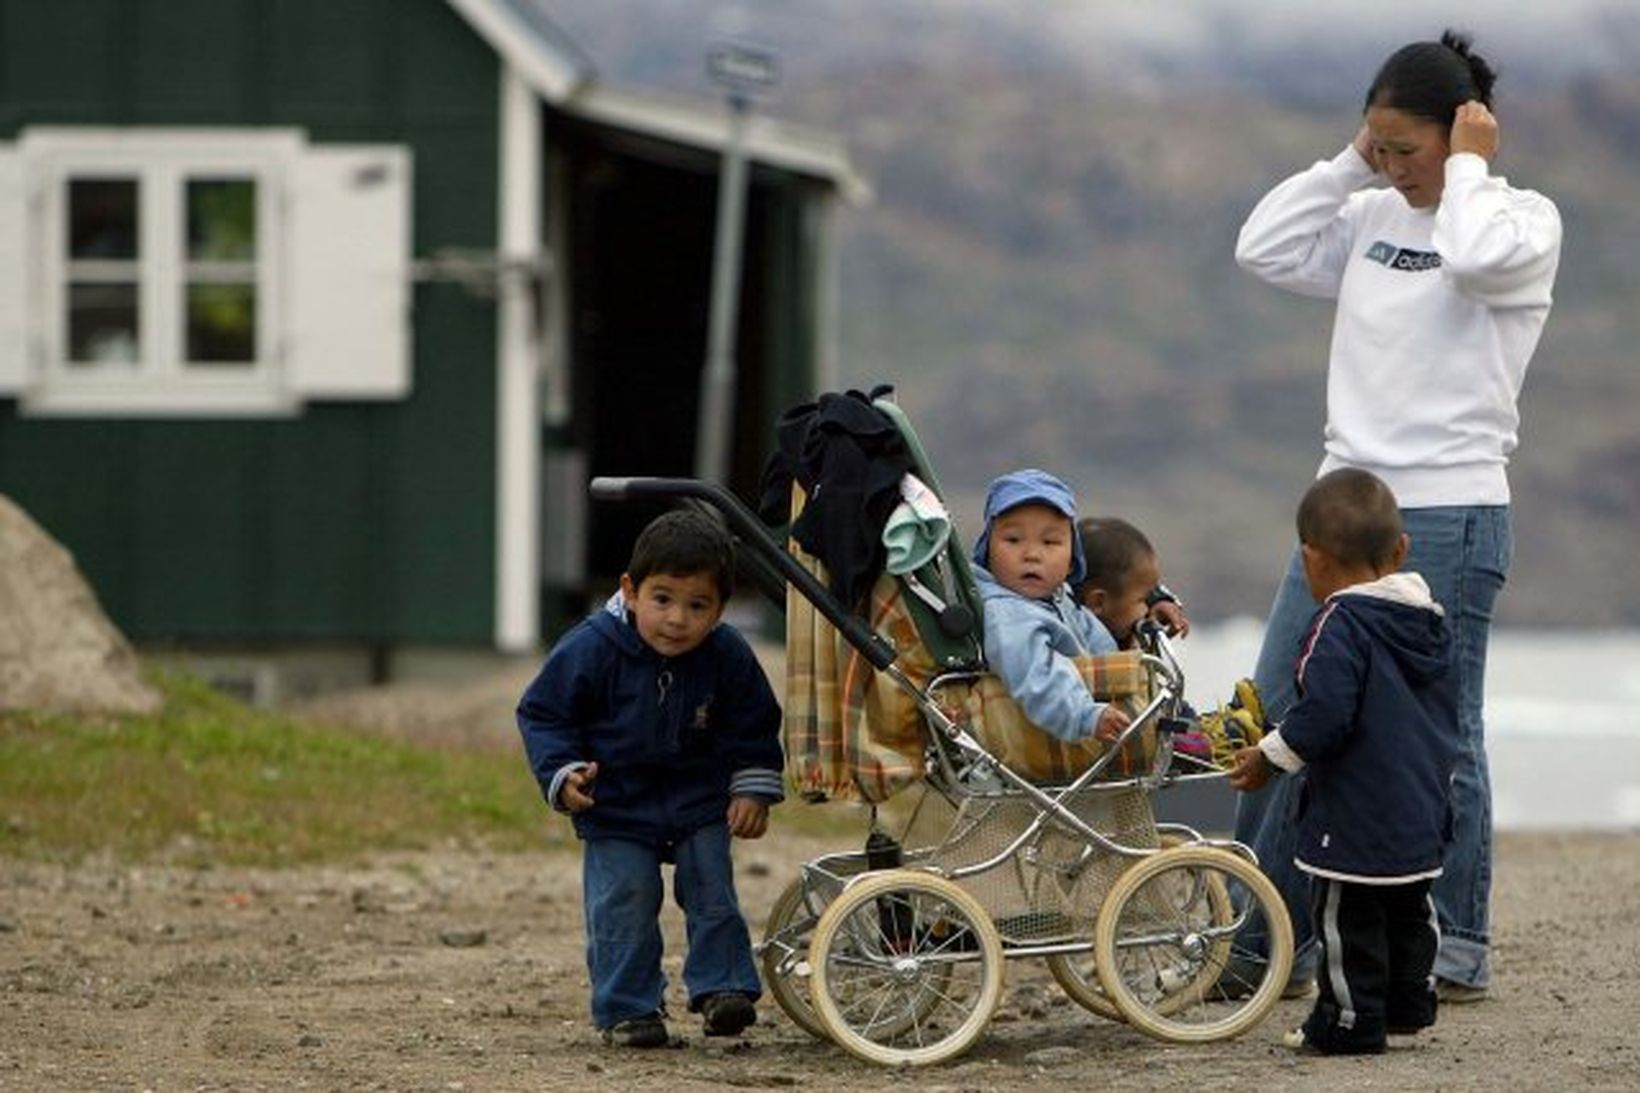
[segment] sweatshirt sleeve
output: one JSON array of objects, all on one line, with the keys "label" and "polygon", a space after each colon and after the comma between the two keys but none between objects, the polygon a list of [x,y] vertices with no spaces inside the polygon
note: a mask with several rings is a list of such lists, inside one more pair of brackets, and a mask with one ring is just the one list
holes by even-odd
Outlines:
[{"label": "sweatshirt sleeve", "polygon": [[1304,295],[1335,299],[1352,245],[1354,229],[1345,211],[1351,194],[1369,184],[1376,175],[1351,145],[1330,160],[1321,161],[1280,183],[1258,203],[1239,232],[1235,254],[1238,265],[1268,283]]},{"label": "sweatshirt sleeve", "polygon": [[1025,619],[995,619],[1008,625],[993,626],[993,614],[1000,614],[1001,602],[989,599],[986,603],[985,653],[991,669],[999,676],[1031,722],[1060,739],[1075,741],[1092,736],[1105,706],[1093,698],[1072,660],[1053,648],[1047,622],[1033,625]]},{"label": "sweatshirt sleeve", "polygon": [[725,637],[725,653],[718,699],[719,728],[730,760],[730,796],[749,796],[773,805],[784,798],[783,773],[784,762],[781,741],[781,710],[762,668],[743,636],[731,629]]},{"label": "sweatshirt sleeve", "polygon": [[1458,290],[1493,307],[1549,307],[1560,251],[1562,228],[1557,207],[1547,198],[1535,192],[1511,189],[1503,179],[1491,176],[1484,157],[1462,152],[1446,159],[1444,192],[1436,212],[1432,243],[1442,259],[1442,270]]},{"label": "sweatshirt sleeve", "polygon": [[1346,622],[1332,605],[1328,607],[1317,621],[1298,662],[1298,698],[1266,746],[1262,740],[1260,746],[1273,763],[1289,770],[1296,769],[1290,760],[1295,755],[1304,765],[1326,757],[1344,746],[1352,729],[1364,682],[1365,664],[1353,649]]},{"label": "sweatshirt sleeve", "polygon": [[575,630],[555,648],[521,698],[515,716],[531,769],[549,806],[562,811],[556,796],[566,774],[585,767],[587,763],[581,733],[593,694],[592,680],[596,674],[588,669],[581,640],[589,631]]}]

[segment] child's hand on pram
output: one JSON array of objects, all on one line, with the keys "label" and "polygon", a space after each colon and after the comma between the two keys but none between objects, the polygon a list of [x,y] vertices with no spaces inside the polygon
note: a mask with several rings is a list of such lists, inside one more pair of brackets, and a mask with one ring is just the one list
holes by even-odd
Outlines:
[{"label": "child's hand on pram", "polygon": [[1112,704],[1106,704],[1095,727],[1095,738],[1106,743],[1115,742],[1129,726],[1132,721],[1127,713]]},{"label": "child's hand on pram", "polygon": [[559,798],[564,808],[573,814],[591,809],[595,803],[592,793],[592,786],[597,776],[598,766],[596,762],[589,762],[585,768],[567,774],[559,791]]},{"label": "child's hand on pram", "polygon": [[737,796],[731,798],[727,816],[727,821],[730,832],[733,836],[746,839],[758,839],[766,833],[768,821],[768,804],[753,797]]},{"label": "child's hand on pram", "polygon": [[1232,788],[1246,792],[1255,791],[1263,787],[1272,775],[1272,765],[1261,750],[1255,746],[1239,748],[1233,755],[1228,780]]},{"label": "child's hand on pram", "polygon": [[1162,626],[1169,637],[1186,637],[1190,630],[1190,623],[1180,603],[1175,600],[1162,600],[1150,607],[1150,617]]}]

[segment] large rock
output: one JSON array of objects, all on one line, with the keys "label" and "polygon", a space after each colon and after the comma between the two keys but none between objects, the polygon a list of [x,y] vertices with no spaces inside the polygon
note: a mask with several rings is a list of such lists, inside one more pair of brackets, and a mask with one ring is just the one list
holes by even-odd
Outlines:
[{"label": "large rock", "polygon": [[69,553],[6,496],[0,495],[0,709],[31,709],[70,713],[149,713],[161,706],[160,695],[141,679],[139,661],[126,639],[107,618]]}]

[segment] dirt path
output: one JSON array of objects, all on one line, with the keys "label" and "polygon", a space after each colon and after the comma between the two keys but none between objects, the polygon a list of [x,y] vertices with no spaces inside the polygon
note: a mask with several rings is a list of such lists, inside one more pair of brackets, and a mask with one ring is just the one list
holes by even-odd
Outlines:
[{"label": "dirt path", "polygon": [[[1279,1046],[1279,1032],[1301,1018],[1307,1003],[1287,1001],[1271,1020],[1240,1041],[1191,1048],[1161,1044],[1068,1004],[1037,961],[1011,963],[1003,1006],[979,1045],[956,1063],[905,1074],[869,1067],[798,1030],[765,998],[757,1025],[741,1040],[704,1040],[693,1017],[673,1021],[683,1047],[649,1052],[607,1050],[587,1025],[576,857],[489,857],[448,850],[374,862],[358,869],[192,870],[93,863],[75,869],[0,861],[0,1089],[618,1089],[637,1093],[730,1087],[971,1090],[1292,1088],[1634,1089],[1640,1069],[1633,1024],[1640,1013],[1640,934],[1631,917],[1640,900],[1640,836],[1510,837],[1501,839],[1497,880],[1497,981],[1491,1002],[1443,1010],[1438,1028],[1373,1060],[1296,1059]],[[780,834],[739,848],[743,903],[757,923],[802,858],[832,847]],[[680,951],[679,921],[669,908],[670,953]],[[678,991],[678,960],[667,969]]]}]

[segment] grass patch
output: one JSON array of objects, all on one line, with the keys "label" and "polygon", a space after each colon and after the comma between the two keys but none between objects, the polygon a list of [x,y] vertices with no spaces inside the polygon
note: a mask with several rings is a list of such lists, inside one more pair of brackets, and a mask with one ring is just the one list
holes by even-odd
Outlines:
[{"label": "grass patch", "polygon": [[121,859],[280,865],[342,859],[371,851],[422,849],[455,842],[513,851],[573,844],[569,825],[548,813],[527,767],[517,755],[453,751],[384,740],[344,730],[319,728],[251,709],[186,676],[165,674],[156,679],[167,700],[155,716],[82,719],[27,713],[0,713],[0,856],[68,861],[103,852]]}]

